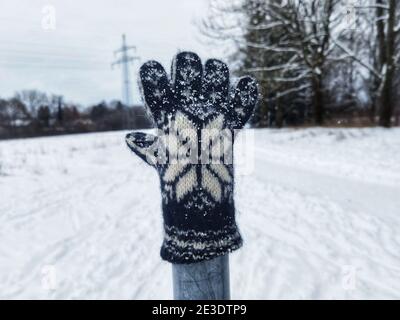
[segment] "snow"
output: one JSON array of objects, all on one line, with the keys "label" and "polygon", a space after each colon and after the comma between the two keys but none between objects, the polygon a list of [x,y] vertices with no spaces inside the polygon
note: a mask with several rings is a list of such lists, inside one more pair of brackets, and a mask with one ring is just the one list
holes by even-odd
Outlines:
[{"label": "snow", "polygon": [[[249,175],[237,171],[236,194],[238,222],[245,240],[244,247],[231,255],[231,283],[232,299],[349,299],[400,298],[400,137],[400,129],[313,129],[255,130],[254,169]],[[168,299],[172,297],[171,266],[159,258],[162,230],[157,172],[129,152],[123,141],[125,132],[91,134],[4,141],[0,143],[0,298],[71,299],[77,298]]]}]

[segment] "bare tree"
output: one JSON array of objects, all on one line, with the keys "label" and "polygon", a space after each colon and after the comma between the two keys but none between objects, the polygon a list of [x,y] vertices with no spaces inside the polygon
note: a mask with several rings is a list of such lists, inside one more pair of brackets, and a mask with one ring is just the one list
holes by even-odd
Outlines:
[{"label": "bare tree", "polygon": [[15,98],[16,98],[20,101],[25,104],[28,109],[28,110],[32,117],[36,117],[38,109],[42,106],[47,105],[48,103],[48,98],[46,94],[46,93],[36,90],[21,90],[23,91],[15,93]]},{"label": "bare tree", "polygon": [[[396,68],[396,63],[398,59],[396,56],[396,45],[398,41],[397,38],[400,30],[399,26],[396,26],[397,16],[397,0],[390,0],[386,2],[388,6],[387,11],[388,10],[385,28],[386,29],[384,33],[379,32],[378,39],[380,44],[381,66],[381,81],[380,100],[379,125],[386,127],[390,127],[394,108],[393,93]],[[383,20],[383,16],[377,16],[378,21],[381,26]],[[377,11],[381,14],[382,7],[378,6]],[[382,4],[383,0],[377,0],[377,4]]]},{"label": "bare tree", "polygon": [[[209,15],[202,22],[201,29],[209,38],[218,41],[220,46],[224,40],[232,53],[230,56],[238,74],[251,73],[260,81],[263,99],[259,109],[261,121],[266,112],[270,115],[275,111],[276,119],[289,108],[292,101],[300,101],[305,105],[311,105],[315,124],[319,125],[323,124],[326,109],[360,108],[367,104],[371,105],[371,120],[378,109],[379,125],[389,127],[393,113],[395,96],[395,83],[400,80],[398,69],[400,56],[398,52],[400,27],[399,18],[399,6],[395,0],[371,0],[367,3],[356,0],[211,0]],[[349,19],[353,12],[355,19]]]},{"label": "bare tree", "polygon": [[[290,98],[302,96],[307,103],[310,101],[313,107],[312,111],[315,123],[320,126],[324,121],[325,89],[325,78],[328,73],[328,69],[333,63],[346,58],[339,55],[336,45],[332,40],[332,33],[343,26],[342,22],[344,14],[338,5],[343,2],[336,0],[272,0],[268,1],[256,0],[245,0],[244,5],[253,9],[253,14],[249,14],[249,10],[242,10],[246,19],[241,18],[239,23],[231,18],[234,13],[238,13],[240,7],[236,1],[234,5],[217,5],[215,0],[210,10],[215,19],[208,17],[204,23],[202,30],[209,36],[215,39],[228,39],[234,43],[241,53],[248,53],[247,58],[253,65],[243,69],[247,72],[253,72],[264,85],[264,91],[273,90],[273,95],[266,94],[265,99],[274,99],[278,105],[285,104],[284,97],[289,96]],[[254,9],[258,17],[256,23],[242,23],[254,17]]]},{"label": "bare tree", "polygon": [[336,37],[335,41],[343,52],[350,58],[354,60],[359,66],[369,72],[370,92],[373,102],[373,116],[378,108],[379,121],[379,125],[386,127],[390,127],[394,109],[394,100],[395,94],[394,90],[396,77],[399,69],[399,60],[400,56],[398,53],[400,28],[399,17],[400,7],[395,0],[371,0],[369,4],[362,4],[356,7],[359,12],[362,19],[357,27],[360,30],[359,35],[362,33],[369,35],[368,42],[371,44],[368,48],[368,56],[362,55],[359,51],[355,51],[342,43],[338,40],[340,33]]},{"label": "bare tree", "polygon": [[6,100],[0,99],[0,125],[5,127],[10,130],[13,135],[17,128],[27,123],[29,118],[29,114],[26,109],[25,105],[19,100],[16,98],[11,98],[10,100]]}]

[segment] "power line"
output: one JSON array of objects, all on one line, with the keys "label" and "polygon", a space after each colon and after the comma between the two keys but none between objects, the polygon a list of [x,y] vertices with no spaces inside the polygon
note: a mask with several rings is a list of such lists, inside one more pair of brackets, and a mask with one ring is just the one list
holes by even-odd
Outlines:
[{"label": "power line", "polygon": [[134,50],[136,52],[136,46],[128,46],[126,43],[126,38],[124,33],[122,36],[122,47],[114,51],[115,56],[119,54],[122,56],[120,58],[111,64],[111,66],[122,64],[122,77],[123,81],[122,86],[122,100],[125,105],[130,106],[132,103],[131,84],[130,79],[129,64],[141,58],[138,56],[131,56],[128,54],[130,50]]},{"label": "power line", "polygon": [[10,62],[21,61],[23,62],[42,61],[46,62],[51,61],[56,61],[64,63],[73,62],[78,62],[90,64],[97,63],[102,65],[106,64],[106,59],[101,57],[95,58],[88,56],[71,56],[63,55],[43,54],[39,54],[33,55],[21,53],[14,53],[6,52],[9,54],[2,54],[0,51],[0,59]]},{"label": "power line", "polygon": [[52,65],[40,64],[18,63],[10,63],[12,64],[7,63],[5,64],[0,61],[0,67],[6,69],[37,69],[41,70],[46,69],[57,69],[74,70],[78,71],[83,69],[88,70],[94,70],[98,71],[99,70],[99,66],[89,66],[83,65],[77,66],[69,65],[71,66],[61,65]]},{"label": "power line", "polygon": [[109,50],[102,48],[84,45],[79,44],[79,41],[73,39],[76,44],[68,45],[61,44],[57,42],[53,42],[49,41],[45,42],[23,41],[13,40],[5,40],[1,39],[0,46],[7,48],[17,47],[19,50],[22,46],[22,49],[33,48],[46,48],[52,50],[60,51],[71,50],[83,50],[97,52],[109,53]]}]

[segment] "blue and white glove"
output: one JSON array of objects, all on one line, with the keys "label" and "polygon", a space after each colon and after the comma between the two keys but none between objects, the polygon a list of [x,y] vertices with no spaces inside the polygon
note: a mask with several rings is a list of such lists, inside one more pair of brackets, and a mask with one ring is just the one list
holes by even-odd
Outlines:
[{"label": "blue and white glove", "polygon": [[233,152],[234,130],[243,128],[252,114],[258,98],[257,84],[253,78],[245,77],[240,79],[235,88],[230,89],[229,72],[228,67],[223,62],[214,59],[206,60],[204,70],[200,59],[195,53],[181,52],[174,58],[172,66],[172,80],[168,77],[163,67],[156,61],[147,62],[140,69],[141,88],[145,103],[153,116],[159,132],[157,136],[136,132],[126,135],[126,141],[129,148],[149,164],[157,169],[160,179],[165,236],[161,249],[161,258],[173,263],[191,263],[213,258],[238,249],[242,244],[242,239],[235,221]]}]

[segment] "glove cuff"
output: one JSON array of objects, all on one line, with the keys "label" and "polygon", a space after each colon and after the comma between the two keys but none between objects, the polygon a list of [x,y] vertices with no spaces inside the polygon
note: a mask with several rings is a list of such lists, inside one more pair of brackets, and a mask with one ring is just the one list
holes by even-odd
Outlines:
[{"label": "glove cuff", "polygon": [[211,259],[220,256],[238,249],[242,246],[243,241],[237,226],[233,220],[230,225],[226,225],[223,229],[219,230],[198,231],[192,230],[181,230],[176,227],[164,225],[165,233],[164,240],[161,249],[161,255],[162,259],[175,264],[185,264],[198,262]]}]

